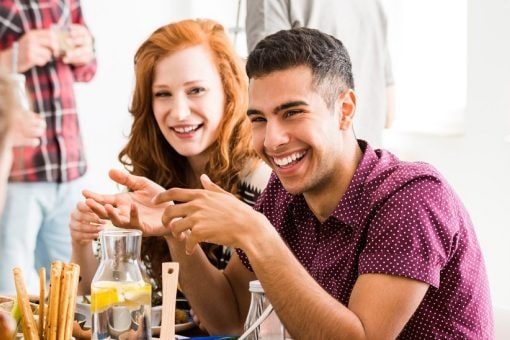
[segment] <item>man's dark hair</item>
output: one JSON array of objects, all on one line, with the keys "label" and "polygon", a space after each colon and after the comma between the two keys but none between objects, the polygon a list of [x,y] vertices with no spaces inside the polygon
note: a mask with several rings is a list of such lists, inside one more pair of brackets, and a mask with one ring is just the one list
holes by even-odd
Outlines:
[{"label": "man's dark hair", "polygon": [[332,36],[313,29],[300,27],[288,30],[282,30],[266,37],[258,43],[248,57],[246,68],[249,79],[262,77],[276,71],[280,71],[299,66],[308,66],[311,70],[313,78],[313,84],[322,96],[328,106],[332,107],[338,95],[346,89],[354,89],[354,83],[350,58],[342,42]]}]

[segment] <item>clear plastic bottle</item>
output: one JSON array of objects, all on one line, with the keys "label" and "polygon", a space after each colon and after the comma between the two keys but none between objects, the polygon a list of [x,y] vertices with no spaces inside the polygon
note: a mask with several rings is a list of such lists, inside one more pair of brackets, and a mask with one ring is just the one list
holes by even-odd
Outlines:
[{"label": "clear plastic bottle", "polygon": [[100,233],[101,245],[101,261],[91,284],[92,339],[116,339],[123,337],[142,339],[151,339],[151,285],[145,281],[140,268],[140,252],[142,233],[137,230],[106,229]]},{"label": "clear plastic bottle", "polygon": [[[285,339],[285,330],[275,311],[273,311],[252,333],[247,336],[246,340],[280,340]],[[249,283],[249,290],[251,293],[251,302],[244,329],[247,330],[252,324],[256,322],[267,307],[272,305],[265,295],[263,287],[261,285],[260,281],[256,280]]]},{"label": "clear plastic bottle", "polygon": [[26,79],[24,74],[18,73],[14,73],[10,74],[10,76],[13,81],[14,81],[16,90],[16,94],[18,97],[19,102],[23,110],[30,110],[30,105],[26,89]]}]

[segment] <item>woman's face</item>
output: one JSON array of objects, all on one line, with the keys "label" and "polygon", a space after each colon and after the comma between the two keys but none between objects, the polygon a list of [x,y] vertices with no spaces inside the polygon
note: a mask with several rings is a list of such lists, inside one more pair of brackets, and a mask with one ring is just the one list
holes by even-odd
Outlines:
[{"label": "woman's face", "polygon": [[203,45],[198,45],[173,53],[159,60],[155,68],[154,80],[152,86],[152,102],[154,115],[161,131],[170,145],[180,154],[185,157],[203,159],[212,143],[218,138],[220,123],[224,113],[225,99],[224,91],[220,76],[208,50]]}]

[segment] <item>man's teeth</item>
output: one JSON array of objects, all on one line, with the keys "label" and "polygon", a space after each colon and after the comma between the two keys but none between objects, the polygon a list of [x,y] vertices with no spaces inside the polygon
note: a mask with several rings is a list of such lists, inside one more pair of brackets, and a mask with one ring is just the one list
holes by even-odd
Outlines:
[{"label": "man's teeth", "polygon": [[194,131],[198,129],[199,125],[192,125],[194,126],[179,127],[175,127],[174,130],[179,133],[188,133]]},{"label": "man's teeth", "polygon": [[278,158],[275,157],[273,158],[275,163],[279,166],[285,166],[293,162],[302,158],[306,152],[304,150],[303,152],[299,152],[293,153],[293,154],[286,157]]}]

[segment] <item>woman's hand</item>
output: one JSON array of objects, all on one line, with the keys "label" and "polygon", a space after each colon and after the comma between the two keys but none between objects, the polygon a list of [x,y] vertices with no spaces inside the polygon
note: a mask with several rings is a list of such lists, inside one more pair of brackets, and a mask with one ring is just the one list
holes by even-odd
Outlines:
[{"label": "woman's hand", "polygon": [[99,237],[99,233],[104,227],[105,221],[101,219],[83,202],[79,202],[74,210],[71,214],[70,221],[70,231],[73,244],[88,244]]},{"label": "woman's hand", "polygon": [[127,187],[131,191],[110,195],[104,195],[88,191],[84,191],[87,206],[101,218],[110,219],[115,226],[127,229],[136,229],[141,230],[144,236],[160,236],[169,235],[171,232],[162,225],[161,220],[164,210],[169,205],[174,203],[168,202],[157,204],[152,203],[152,198],[160,192],[164,192],[164,188],[152,181],[144,177],[131,175],[118,170],[110,170],[109,175],[112,180],[119,184]]}]

